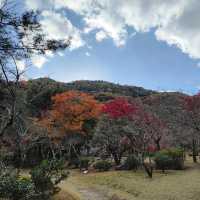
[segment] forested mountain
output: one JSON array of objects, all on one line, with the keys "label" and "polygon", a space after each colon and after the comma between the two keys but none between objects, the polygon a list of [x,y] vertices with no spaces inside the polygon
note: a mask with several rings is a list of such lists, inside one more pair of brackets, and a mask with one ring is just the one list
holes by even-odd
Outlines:
[{"label": "forested mountain", "polygon": [[36,115],[42,110],[46,109],[50,106],[51,102],[51,96],[57,93],[60,93],[66,91],[72,90],[76,90],[87,93],[93,94],[96,98],[98,100],[102,102],[112,99],[117,96],[143,97],[146,96],[153,94],[157,94],[156,93],[155,91],[147,90],[141,87],[129,86],[124,85],[124,86],[117,84],[112,83],[103,81],[86,81],[86,80],[70,82],[71,83],[65,83],[57,82],[51,79],[47,78],[41,78],[37,79],[29,80],[26,85],[27,101],[32,114]]},{"label": "forested mountain", "polygon": [[[182,93],[168,92],[160,92],[145,89],[141,87],[132,86],[124,85],[117,84],[104,81],[93,81],[83,80],[66,83],[56,81],[52,79],[48,78],[39,78],[37,79],[33,79],[26,82],[21,82],[21,88],[26,94],[26,101],[32,113],[32,114],[40,112],[40,111],[48,108],[51,104],[51,97],[57,93],[61,93],[65,91],[73,90],[77,90],[83,92],[93,94],[96,98],[98,100],[102,102],[112,99],[118,96],[124,96],[136,98],[140,98],[144,103],[148,105],[158,114],[164,112],[170,118],[174,116],[173,114],[177,112],[180,113],[180,99],[186,95]],[[5,88],[2,80],[0,83],[0,90],[1,100],[3,100],[3,96],[5,96]]]},{"label": "forested mountain", "polygon": [[116,84],[114,83],[103,81],[93,81],[85,80],[75,81],[67,83],[57,82],[52,79],[48,78],[41,78],[37,79],[34,79],[27,82],[31,86],[38,86],[39,88],[43,87],[44,88],[61,88],[65,90],[77,90],[83,92],[95,94],[98,93],[104,93],[116,95],[127,96],[136,97],[147,96],[151,94],[155,94],[156,92],[154,91],[145,89],[141,87],[132,86]]},{"label": "forested mountain", "polygon": [[124,85],[116,84],[104,81],[92,81],[83,80],[79,81],[75,81],[70,83],[65,84],[68,89],[78,90],[84,92],[95,93],[93,94],[100,93],[109,93],[117,95],[127,96],[136,97],[147,96],[156,92],[149,90],[147,90],[141,87],[139,87]]},{"label": "forested mountain", "polygon": [[[98,101],[103,102],[113,99],[116,97],[123,96],[131,98],[138,99],[144,104],[149,111],[157,115],[160,119],[166,123],[170,130],[170,134],[178,138],[180,137],[187,142],[187,134],[189,134],[189,131],[186,125],[183,124],[183,122],[186,117],[185,111],[183,109],[182,103],[182,99],[188,95],[176,92],[159,92],[143,89],[145,88],[140,87],[121,85],[103,81],[88,81],[84,80],[67,83],[58,82],[54,80],[47,78],[38,78],[40,79],[35,79],[25,82],[21,82],[21,88],[19,92],[23,93],[24,100],[26,103],[26,108],[24,108],[29,116],[35,117],[39,117],[43,111],[47,110],[51,107],[52,103],[51,98],[56,94],[61,93],[67,91],[75,90],[87,93],[93,94]],[[0,82],[0,93],[1,97],[0,101],[5,101],[6,95],[6,89],[3,82]]]}]

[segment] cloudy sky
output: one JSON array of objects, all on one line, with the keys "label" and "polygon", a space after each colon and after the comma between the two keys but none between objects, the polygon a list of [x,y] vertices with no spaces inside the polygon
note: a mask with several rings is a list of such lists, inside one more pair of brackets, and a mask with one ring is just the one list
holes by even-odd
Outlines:
[{"label": "cloudy sky", "polygon": [[87,79],[92,80],[97,79],[111,81],[117,83],[141,86],[152,89],[170,91],[179,90],[191,93],[197,92],[200,88],[200,0],[23,0],[25,9],[33,9],[42,11],[41,23],[45,31],[49,38],[63,39],[72,37],[70,48],[63,52],[59,52],[55,54],[50,53],[45,57],[35,57],[32,59],[35,66],[29,70],[28,75],[30,77],[48,76],[57,80],[68,82],[74,80]]}]

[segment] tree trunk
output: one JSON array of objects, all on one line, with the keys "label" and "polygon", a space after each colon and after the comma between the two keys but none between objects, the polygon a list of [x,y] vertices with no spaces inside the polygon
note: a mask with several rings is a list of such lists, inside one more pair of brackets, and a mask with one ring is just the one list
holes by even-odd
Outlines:
[{"label": "tree trunk", "polygon": [[17,131],[15,141],[15,164],[16,168],[18,168],[22,167],[22,163],[23,165],[22,160],[23,160],[22,155],[21,141],[21,137]]},{"label": "tree trunk", "polygon": [[121,161],[121,156],[120,156],[115,153],[112,154],[114,160],[116,164],[116,165],[120,165]]},{"label": "tree trunk", "polygon": [[149,178],[152,178],[153,174],[153,168],[150,164],[149,168],[143,161],[143,165],[146,172]]},{"label": "tree trunk", "polygon": [[158,140],[154,140],[154,141],[156,145],[157,150],[160,151],[161,150],[160,143],[160,139],[156,139]]},{"label": "tree trunk", "polygon": [[197,156],[196,153],[197,155],[196,146],[196,141],[194,138],[192,141],[192,150],[193,162],[196,163],[197,163]]}]

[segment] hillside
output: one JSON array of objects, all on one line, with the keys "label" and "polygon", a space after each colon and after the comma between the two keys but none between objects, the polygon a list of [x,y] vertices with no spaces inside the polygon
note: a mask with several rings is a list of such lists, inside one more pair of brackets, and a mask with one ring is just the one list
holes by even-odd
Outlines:
[{"label": "hillside", "polygon": [[56,88],[61,88],[64,90],[76,90],[88,93],[96,94],[99,93],[103,93],[117,95],[126,96],[137,97],[141,97],[146,96],[157,93],[157,92],[150,90],[145,89],[141,87],[132,86],[126,85],[122,85],[104,81],[97,80],[97,81],[82,80],[70,82],[68,83],[58,82],[52,79],[48,78],[37,78],[39,79],[35,79],[28,81],[28,85],[31,86],[37,86],[40,88],[47,88],[51,87]]},{"label": "hillside", "polygon": [[72,89],[77,90],[84,92],[95,93],[93,94],[100,93],[109,93],[117,95],[126,96],[137,97],[148,96],[148,95],[156,93],[155,91],[145,89],[141,87],[132,86],[116,84],[110,82],[102,81],[94,81],[82,80],[80,81],[76,81],[69,83],[67,83],[65,84],[68,89]]},{"label": "hillside", "polygon": [[27,103],[29,106],[31,113],[31,114],[36,115],[42,110],[44,110],[48,108],[51,104],[51,96],[57,93],[59,93],[70,90],[76,90],[88,93],[95,95],[96,99],[103,102],[112,99],[117,96],[143,97],[151,95],[156,93],[155,91],[147,90],[141,87],[129,86],[116,84],[108,82],[102,81],[88,81],[84,80],[80,81],[76,81],[68,83],[57,82],[54,80],[47,78],[40,78],[38,79],[28,80],[26,87],[27,99]]},{"label": "hillside", "polygon": [[170,130],[168,134],[175,139],[170,141],[177,142],[176,140],[180,140],[186,144],[187,144],[190,137],[186,137],[190,134],[190,131],[187,126],[184,122],[187,116],[186,112],[183,109],[183,98],[187,96],[187,95],[182,93],[176,92],[166,92],[162,93],[159,93],[148,96],[144,98],[142,98],[143,103],[147,106],[147,110],[148,109],[155,114],[166,124],[169,129]]},{"label": "hillside", "polygon": [[[178,137],[180,137],[180,132],[182,133],[181,137],[185,137],[187,135],[188,131],[182,122],[182,119],[186,116],[182,108],[182,104],[181,99],[187,95],[177,92],[158,92],[150,90],[145,89],[141,87],[122,85],[112,83],[103,81],[88,81],[84,80],[67,83],[58,82],[54,80],[47,78],[40,78],[38,79],[29,80],[23,89],[24,89],[25,93],[28,111],[32,116],[39,116],[42,110],[48,109],[51,105],[51,96],[55,94],[70,90],[76,90],[88,93],[95,95],[96,99],[103,102],[112,99],[117,96],[126,96],[136,98],[138,98],[146,105],[147,109],[151,111],[157,115],[161,119],[165,122],[170,129],[171,134],[179,134]],[[4,87],[0,87],[1,98],[4,90]],[[0,85],[2,86],[2,82]]]},{"label": "hillside", "polygon": [[[179,99],[186,95],[185,94],[176,92],[159,92],[145,89],[141,87],[132,86],[126,85],[122,85],[104,81],[93,81],[83,80],[66,83],[56,81],[52,79],[48,78],[40,78],[36,79],[29,80],[23,88],[26,93],[26,98],[29,105],[34,107],[38,110],[43,109],[50,106],[51,96],[55,94],[70,90],[76,90],[84,92],[94,94],[99,101],[106,101],[113,98],[117,96],[124,96],[136,98],[140,98],[144,103],[150,106],[153,105],[152,109],[157,112],[164,112],[168,115],[177,111],[180,107],[180,103]],[[5,87],[3,86],[3,82],[0,82],[0,94],[2,99],[5,92]],[[153,99],[154,103],[151,103]]]},{"label": "hillside", "polygon": [[182,106],[182,99],[187,95],[182,93],[176,92],[159,92],[143,89],[145,88],[140,87],[121,85],[103,81],[87,81],[85,80],[66,83],[57,82],[51,79],[44,78],[37,79],[28,81],[27,94],[27,99],[29,103],[30,101],[29,107],[32,114],[37,116],[41,110],[47,109],[51,104],[51,96],[56,93],[71,90],[76,90],[88,93],[95,95],[96,99],[103,102],[110,100],[117,96],[126,96],[136,98],[140,100],[145,104],[147,109],[155,114],[163,121],[169,129],[169,134],[174,138],[173,142],[176,143],[176,138],[178,141],[181,137],[181,141],[185,141],[186,145],[188,143],[188,139],[187,135],[190,133],[187,127],[183,124],[183,120],[186,116]]}]

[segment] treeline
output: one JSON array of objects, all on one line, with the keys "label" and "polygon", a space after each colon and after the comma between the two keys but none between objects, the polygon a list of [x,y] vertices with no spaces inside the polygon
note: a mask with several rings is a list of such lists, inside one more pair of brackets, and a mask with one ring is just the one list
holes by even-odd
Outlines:
[{"label": "treeline", "polygon": [[[120,95],[119,87],[126,88],[126,86],[122,86],[100,81],[77,81],[69,84],[57,82],[51,79],[45,78],[27,81],[21,81],[17,93],[20,98],[18,98],[18,106],[19,111],[22,115],[22,125],[21,129],[26,130],[26,134],[20,139],[32,149],[27,152],[27,164],[37,164],[49,154],[50,144],[52,138],[58,142],[60,137],[64,135],[66,140],[61,140],[68,144],[62,144],[61,151],[66,152],[71,151],[72,158],[75,153],[80,154],[85,151],[89,152],[95,149],[90,145],[93,140],[93,136],[99,131],[100,136],[104,130],[98,128],[103,122],[102,111],[95,111],[95,107],[100,107],[110,102],[114,102],[118,99],[124,99],[124,101],[135,102],[146,117],[148,116],[151,121],[147,127],[143,124],[142,130],[147,128],[146,133],[150,131],[151,126],[155,125],[153,132],[157,133],[157,139],[151,134],[151,144],[147,145],[159,149],[163,145],[167,147],[173,146],[185,148],[192,150],[192,141],[194,128],[188,125],[188,113],[184,106],[184,100],[187,96],[180,93],[162,93],[154,92],[142,89],[143,93],[139,95],[137,88],[134,92],[134,87],[128,86],[127,92],[131,87],[133,92],[129,95],[122,90]],[[2,96],[1,101],[2,105],[10,102],[7,88],[3,86],[2,80],[0,92]],[[8,129],[9,134],[5,134],[3,141],[6,144],[12,143],[13,132],[13,128]],[[113,111],[117,113],[119,108],[125,105],[117,105]],[[73,132],[77,133],[71,138],[67,137]],[[109,125],[105,131],[108,135],[110,129]],[[115,136],[115,131],[109,136]],[[75,150],[68,150],[69,146]],[[70,126],[76,128],[71,130]],[[152,142],[152,138],[154,138],[154,145]],[[23,163],[19,159],[18,163]],[[87,112],[89,111],[93,111],[94,113]],[[72,140],[75,144],[71,144]],[[133,121],[130,125],[133,126]],[[34,152],[37,149],[38,153]],[[162,131],[166,132],[164,135]],[[46,149],[41,150],[42,147]],[[15,155],[16,158],[20,157]],[[110,120],[104,120],[107,122]],[[50,154],[52,155],[52,149]]]}]

